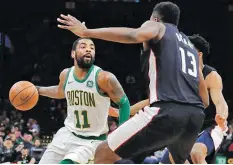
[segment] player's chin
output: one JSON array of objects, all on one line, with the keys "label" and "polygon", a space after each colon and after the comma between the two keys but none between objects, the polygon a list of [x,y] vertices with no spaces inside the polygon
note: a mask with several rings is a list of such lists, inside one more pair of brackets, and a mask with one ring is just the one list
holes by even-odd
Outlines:
[{"label": "player's chin", "polygon": [[85,63],[84,68],[90,68],[92,65],[92,63]]}]

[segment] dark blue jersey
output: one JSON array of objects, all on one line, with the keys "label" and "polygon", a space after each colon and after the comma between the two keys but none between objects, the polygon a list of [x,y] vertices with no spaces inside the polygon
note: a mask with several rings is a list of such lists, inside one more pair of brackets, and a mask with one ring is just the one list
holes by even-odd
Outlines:
[{"label": "dark blue jersey", "polygon": [[[214,103],[212,102],[211,95],[209,101],[209,106],[204,110],[205,116],[205,118],[203,126],[202,130],[203,129],[204,129],[208,127],[215,126],[216,124],[215,120],[216,110]],[[216,71],[216,69],[210,66],[206,65],[204,65],[203,72],[202,70],[203,74],[205,80],[206,78],[212,71]],[[208,91],[210,90],[209,88]]]},{"label": "dark blue jersey", "polygon": [[158,41],[151,40],[148,43],[150,50],[143,52],[141,58],[142,70],[147,79],[145,82],[147,83],[149,98],[151,104],[158,101],[175,102],[191,104],[201,107],[204,107],[201,99],[199,95],[199,60],[198,53],[194,47],[189,40],[187,36],[182,33],[178,31],[177,27],[171,24],[165,24],[166,30],[164,36]]}]

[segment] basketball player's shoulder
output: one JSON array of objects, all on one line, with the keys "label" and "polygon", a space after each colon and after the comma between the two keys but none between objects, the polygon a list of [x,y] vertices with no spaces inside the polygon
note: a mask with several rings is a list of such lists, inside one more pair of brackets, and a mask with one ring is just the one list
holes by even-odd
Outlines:
[{"label": "basketball player's shoulder", "polygon": [[101,70],[98,75],[97,80],[98,85],[100,88],[104,90],[105,89],[109,87],[109,83],[116,81],[118,80],[116,79],[115,75],[110,72],[102,70]]},{"label": "basketball player's shoulder", "polygon": [[141,27],[152,26],[154,27],[155,26],[162,28],[165,28],[165,25],[163,23],[150,20],[149,20],[145,22],[141,25]]},{"label": "basketball player's shoulder", "polygon": [[65,68],[65,70],[64,68],[60,74],[59,78],[61,78],[59,79],[64,81],[66,79],[67,75],[69,72],[71,68]]},{"label": "basketball player's shoulder", "polygon": [[141,25],[141,28],[144,28],[147,29],[145,28],[150,29],[152,29],[147,31],[150,31],[151,33],[151,30],[152,30],[156,32],[157,34],[157,36],[153,39],[156,41],[160,40],[164,35],[166,30],[166,27],[163,23],[150,20],[149,20],[145,22]]},{"label": "basketball player's shoulder", "polygon": [[207,65],[205,65],[205,69],[208,71],[206,72],[210,74],[207,75],[207,78],[211,79],[220,78],[222,77],[220,76],[215,68],[211,66]]},{"label": "basketball player's shoulder", "polygon": [[217,73],[217,70],[213,67],[209,65],[205,65],[206,68],[207,66],[208,70],[212,71],[216,71]]},{"label": "basketball player's shoulder", "polygon": [[110,72],[102,70],[101,70],[98,75],[98,79],[97,77],[98,82],[102,83],[106,83],[108,81],[113,78],[115,78],[115,75]]},{"label": "basketball player's shoulder", "polygon": [[207,86],[212,87],[221,87],[222,85],[222,79],[218,72],[215,70],[211,71],[210,74],[206,77],[206,81],[207,80],[209,85]]}]

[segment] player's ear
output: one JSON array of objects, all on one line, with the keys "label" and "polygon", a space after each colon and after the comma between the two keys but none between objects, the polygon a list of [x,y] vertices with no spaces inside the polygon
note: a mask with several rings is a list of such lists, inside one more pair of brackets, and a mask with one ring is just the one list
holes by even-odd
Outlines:
[{"label": "player's ear", "polygon": [[160,22],[159,18],[154,18],[154,21],[159,22]]},{"label": "player's ear", "polygon": [[203,57],[203,53],[202,52],[198,52],[199,57]]},{"label": "player's ear", "polygon": [[153,14],[150,18],[151,21],[159,22],[159,18],[155,17],[153,17]]},{"label": "player's ear", "polygon": [[75,58],[75,51],[71,51],[71,57],[74,58]]}]

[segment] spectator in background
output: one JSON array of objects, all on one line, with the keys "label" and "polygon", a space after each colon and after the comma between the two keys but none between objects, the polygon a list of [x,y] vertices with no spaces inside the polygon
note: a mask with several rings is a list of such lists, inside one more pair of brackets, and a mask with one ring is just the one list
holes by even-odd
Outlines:
[{"label": "spectator in background", "polygon": [[22,137],[21,131],[15,131],[15,135],[17,140],[18,145],[20,143],[18,142],[24,141],[20,138]]},{"label": "spectator in background", "polygon": [[37,120],[31,119],[30,118],[29,125],[29,132],[31,132],[34,137],[38,137],[39,136],[40,128],[38,124],[37,125]]},{"label": "spectator in background", "polygon": [[14,148],[16,148],[18,144],[17,145],[16,136],[14,133],[11,133],[9,136],[14,146]]},{"label": "spectator in background", "polygon": [[128,84],[135,84],[136,82],[136,80],[134,76],[133,75],[129,75],[127,76],[126,77],[125,82]]},{"label": "spectator in background", "polygon": [[233,127],[231,123],[229,126],[228,124],[228,132],[226,138],[221,145],[219,152],[224,153],[228,151],[233,151],[233,146],[232,142],[233,138]]},{"label": "spectator in background", "polygon": [[40,139],[36,139],[32,148],[31,147],[31,152],[30,153],[32,154],[30,154],[34,159],[35,157],[36,163],[37,164],[38,164],[45,150],[41,145],[41,143]]},{"label": "spectator in background", "polygon": [[5,125],[3,123],[1,124],[0,125],[0,136],[3,137],[5,136],[5,131],[4,133],[5,129]]},{"label": "spectator in background", "polygon": [[15,161],[17,157],[18,158],[19,155],[21,155],[21,152],[24,147],[24,143],[22,142],[18,143],[20,144],[15,148]]},{"label": "spectator in background", "polygon": [[233,128],[232,123],[230,126],[229,124],[229,128],[228,132],[229,132],[226,138],[228,140],[232,140],[233,138]]},{"label": "spectator in background", "polygon": [[24,145],[26,148],[31,149],[32,145],[32,135],[31,135],[28,133],[24,133],[23,137]]},{"label": "spectator in background", "polygon": [[31,82],[34,84],[36,84],[40,83],[41,79],[39,75],[33,75],[32,80],[31,78]]},{"label": "spectator in background", "polygon": [[13,144],[10,138],[6,138],[6,139],[3,144],[3,148],[1,156],[1,160],[2,164],[4,162],[10,162],[14,161],[14,151]]},{"label": "spectator in background", "polygon": [[229,126],[229,131],[228,129],[229,132],[226,138],[225,144],[227,148],[228,145],[229,146],[228,149],[229,152],[233,152],[233,142],[232,144],[233,136],[233,128],[232,124],[230,125]]},{"label": "spectator in background", "polygon": [[26,147],[24,147],[21,152],[21,153],[17,158],[16,160],[17,164],[35,164],[36,161],[34,160],[36,159],[30,156],[29,155],[29,149]]},{"label": "spectator in background", "polygon": [[113,132],[118,126],[117,125],[118,122],[116,118],[112,117],[109,116],[108,119],[109,133]]},{"label": "spectator in background", "polygon": [[4,126],[5,127],[4,130],[5,135],[8,135],[11,131],[11,126],[9,118],[4,118],[6,119],[2,121],[2,123]]},{"label": "spectator in background", "polygon": [[38,133],[40,132],[40,128],[37,122],[37,120],[33,120],[32,123],[32,129],[36,130],[34,131]]},{"label": "spectator in background", "polygon": [[[8,35],[5,35],[5,49],[6,47],[11,54],[14,53],[14,48],[12,43]],[[0,32],[0,47],[2,47],[3,43],[2,38],[3,34],[4,33]]]},{"label": "spectator in background", "polygon": [[0,156],[3,151],[3,139],[0,135]]}]

